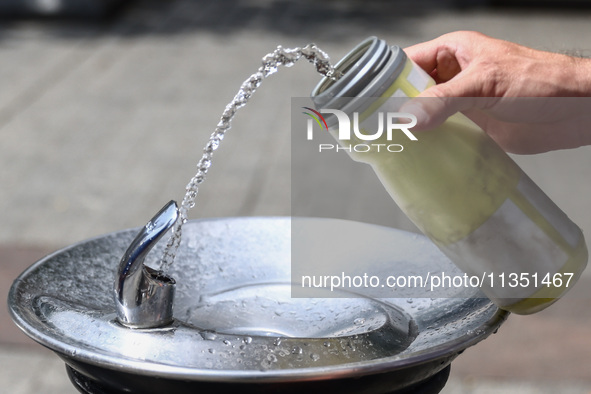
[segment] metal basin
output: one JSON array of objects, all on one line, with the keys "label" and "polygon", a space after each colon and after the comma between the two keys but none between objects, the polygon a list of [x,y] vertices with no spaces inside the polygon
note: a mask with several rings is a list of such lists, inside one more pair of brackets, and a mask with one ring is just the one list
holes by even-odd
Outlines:
[{"label": "metal basin", "polygon": [[[344,291],[333,291],[324,298],[292,298],[292,230],[295,222],[299,231],[331,224],[357,231],[374,231],[402,251],[403,261],[395,255],[376,270],[396,268],[398,275],[417,270],[455,271],[453,264],[422,236],[388,228],[332,219],[274,218],[226,218],[188,222],[184,228],[183,242],[170,273],[177,283],[173,323],[160,328],[132,329],[117,323],[112,288],[118,262],[138,230],[134,229],[110,234],[71,246],[46,257],[29,268],[15,281],[8,297],[13,319],[26,334],[58,354],[67,364],[73,381],[82,391],[103,392],[161,393],[173,390],[178,393],[231,391],[252,392],[300,392],[305,389],[334,390],[344,393],[385,393],[408,388],[439,373],[460,353],[497,330],[507,315],[476,291],[451,298],[420,298],[401,293],[394,297],[377,299]],[[359,257],[351,243],[339,256]],[[159,243],[152,254],[159,257],[162,247]],[[372,262],[371,252],[364,257]]]}]

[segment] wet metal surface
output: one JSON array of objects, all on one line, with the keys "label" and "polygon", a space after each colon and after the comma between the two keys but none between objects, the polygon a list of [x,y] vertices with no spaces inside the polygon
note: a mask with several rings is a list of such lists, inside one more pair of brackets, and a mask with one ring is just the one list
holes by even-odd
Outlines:
[{"label": "wet metal surface", "polygon": [[[350,294],[345,298],[290,298],[290,236],[292,221],[311,228],[330,219],[248,218],[190,221],[186,226],[182,247],[170,274],[177,282],[177,295],[174,307],[175,322],[162,328],[139,330],[125,328],[117,323],[111,287],[119,257],[134,237],[136,230],[123,231],[75,245],[46,258],[29,269],[15,283],[10,296],[13,314],[20,327],[34,339],[60,354],[68,363],[89,365],[117,372],[197,382],[248,382],[256,378],[257,383],[303,381],[313,379],[328,380],[426,368],[434,374],[450,362],[460,351],[488,337],[507,317],[485,298],[416,299],[398,298],[375,300]],[[421,242],[415,234],[381,228],[402,249],[411,242]],[[438,255],[433,246],[435,258],[431,262],[433,271],[452,264],[442,255]],[[406,373],[410,380],[399,384],[411,384],[415,375]],[[411,267],[414,263],[410,258],[407,263]]]}]

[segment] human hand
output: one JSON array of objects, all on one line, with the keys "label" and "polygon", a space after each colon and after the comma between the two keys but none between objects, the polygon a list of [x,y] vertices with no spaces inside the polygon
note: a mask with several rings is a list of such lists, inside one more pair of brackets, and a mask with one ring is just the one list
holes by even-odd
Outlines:
[{"label": "human hand", "polygon": [[[573,97],[591,97],[591,60],[536,50],[509,42],[492,38],[477,32],[456,32],[404,49],[408,56],[433,77],[437,84],[421,93],[418,100],[412,100],[404,109],[418,116],[418,124],[414,129],[426,129],[433,128],[458,111],[462,111],[488,133],[505,150],[515,153],[535,153],[558,149],[570,148],[591,144],[591,130],[590,99],[573,99]],[[520,97],[534,97],[539,99],[532,100],[514,99]]]}]

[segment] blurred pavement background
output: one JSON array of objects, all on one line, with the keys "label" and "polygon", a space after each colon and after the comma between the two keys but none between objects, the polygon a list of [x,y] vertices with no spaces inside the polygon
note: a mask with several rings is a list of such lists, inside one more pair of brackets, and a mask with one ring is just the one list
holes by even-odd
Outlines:
[{"label": "blurred pavement background", "polygon": [[[116,230],[143,225],[169,198],[180,200],[204,145],[222,111],[244,79],[258,68],[261,57],[279,45],[290,47],[315,42],[337,60],[364,38],[373,34],[401,47],[424,41],[453,30],[474,30],[539,49],[591,56],[591,7],[562,8],[556,3],[544,9],[524,1],[524,7],[495,7],[488,1],[464,2],[417,0],[366,1],[170,0],[137,0],[106,19],[1,19],[0,26],[0,299],[5,300],[10,284],[21,271],[45,254],[78,241]],[[589,269],[571,295],[548,310],[533,316],[511,316],[499,333],[467,351],[454,362],[446,393],[591,393],[591,274]],[[308,64],[298,64],[267,79],[247,109],[240,112],[217,154],[208,179],[201,191],[191,218],[252,215],[290,215],[289,115],[291,97],[308,96],[319,77]],[[3,392],[17,394],[50,393],[74,393],[60,359],[23,336],[9,319],[3,300],[0,309],[0,382]],[[519,164],[583,229],[591,240],[590,177],[591,147],[516,158]],[[408,221],[403,220],[391,226],[412,229]]]}]

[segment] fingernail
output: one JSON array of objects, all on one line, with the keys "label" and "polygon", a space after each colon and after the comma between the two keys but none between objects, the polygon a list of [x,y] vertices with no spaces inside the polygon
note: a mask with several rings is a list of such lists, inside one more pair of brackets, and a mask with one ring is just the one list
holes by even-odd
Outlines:
[{"label": "fingernail", "polygon": [[430,117],[422,104],[416,100],[413,100],[406,104],[401,108],[401,111],[409,113],[414,115],[417,119],[417,124],[414,128],[420,129],[424,128],[428,124]]}]

